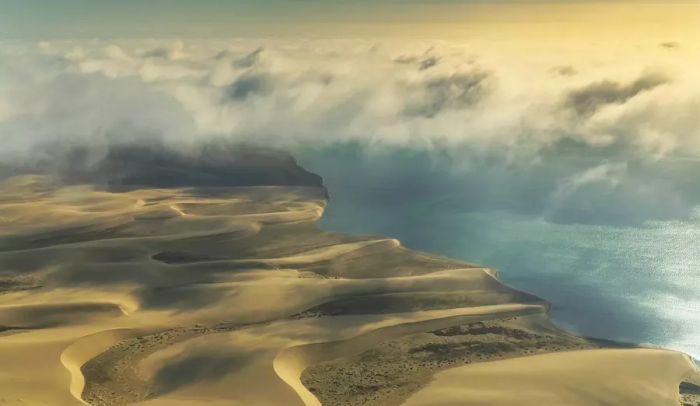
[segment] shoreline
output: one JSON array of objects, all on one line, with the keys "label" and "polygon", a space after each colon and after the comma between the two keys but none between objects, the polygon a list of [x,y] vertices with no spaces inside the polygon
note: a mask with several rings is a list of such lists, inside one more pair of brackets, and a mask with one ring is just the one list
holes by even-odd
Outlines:
[{"label": "shoreline", "polygon": [[[407,202],[404,207],[393,209],[391,205],[364,197],[368,192],[358,188],[351,193],[344,191],[344,179],[336,177],[323,180],[334,198],[319,225],[328,231],[393,235],[400,239],[409,238],[411,248],[430,251],[461,260],[472,260],[503,270],[504,283],[545,298],[554,304],[552,317],[562,326],[584,335],[620,341],[640,342],[656,348],[670,348],[691,354],[697,362],[700,354],[692,339],[694,316],[674,316],[682,304],[677,300],[665,300],[666,295],[673,287],[673,280],[664,277],[664,266],[670,267],[667,272],[681,272],[680,277],[691,286],[694,280],[691,272],[673,268],[675,261],[668,264],[645,260],[623,260],[629,251],[641,251],[658,258],[662,253],[657,251],[671,249],[663,245],[649,252],[649,245],[676,229],[649,229],[635,246],[633,230],[598,226],[545,224],[536,216],[511,214],[507,212],[472,213],[468,210],[462,214],[435,213],[435,227],[423,241],[419,229],[430,225],[419,219],[411,223],[410,216],[405,227],[396,225],[401,219],[433,201],[430,197],[417,196],[417,202]],[[599,235],[624,242],[619,249],[602,248],[594,242]],[[561,240],[575,231],[581,234],[581,242],[574,244]],[[318,171],[325,166],[306,156],[314,171]],[[516,235],[512,238],[501,237],[499,233],[508,232],[510,226]],[[606,276],[618,280],[613,285],[602,282]],[[635,285],[624,291],[623,281],[628,280]],[[671,262],[682,253],[670,250]],[[678,290],[679,295],[686,297],[691,288]],[[619,310],[611,318],[608,309],[613,306]],[[536,243],[531,235],[540,235],[544,242]],[[658,302],[655,312],[646,307]],[[689,266],[695,263],[694,257],[690,257]],[[476,231],[484,227],[482,236]],[[443,248],[435,249],[444,240]],[[650,282],[636,282],[646,278]]]},{"label": "shoreline", "polygon": [[[508,287],[497,279],[496,271],[405,247],[393,239],[342,234],[320,230],[316,224],[328,203],[325,188],[304,186],[220,187],[215,189],[139,188],[118,191],[56,185],[42,176],[8,179],[0,185],[8,197],[0,205],[0,215],[17,217],[14,228],[0,232],[0,265],[15,270],[4,277],[0,299],[0,324],[25,329],[0,337],[0,362],[8,367],[0,377],[0,390],[8,396],[32,403],[112,405],[141,402],[150,405],[193,405],[211,401],[262,405],[285,404],[350,404],[400,405],[427,390],[436,391],[434,378],[445,372],[516,360],[537,365],[549,353],[568,359],[585,350],[611,346],[569,333],[553,325],[546,314],[549,305],[531,294]],[[629,368],[611,351],[597,354],[615,365],[628,381],[649,382],[654,390],[643,388],[614,390],[605,387],[605,372],[577,377],[589,381],[598,397],[630,401],[648,396],[650,406],[657,406],[660,399],[678,398],[680,382],[700,384],[700,371],[676,352],[646,349],[618,350],[645,366],[650,355],[675,373],[661,377],[644,368]],[[571,393],[547,373],[538,382],[586,404],[586,394]],[[44,389],[39,392],[27,389],[39,385]]]}]

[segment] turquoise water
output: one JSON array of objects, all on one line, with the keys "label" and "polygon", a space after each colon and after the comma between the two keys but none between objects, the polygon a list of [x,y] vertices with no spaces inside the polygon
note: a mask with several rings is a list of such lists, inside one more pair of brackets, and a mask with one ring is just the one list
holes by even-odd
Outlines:
[{"label": "turquoise water", "polygon": [[[493,209],[477,206],[464,194],[463,175],[446,176],[442,169],[424,166],[411,159],[383,159],[379,162],[371,162],[381,157],[338,156],[331,150],[301,154],[300,163],[308,169],[322,175],[332,198],[321,224],[323,228],[342,232],[386,235],[398,238],[408,247],[438,253],[498,269],[505,283],[545,298],[552,303],[551,317],[559,324],[571,330],[590,336],[665,347],[684,351],[700,359],[700,224],[696,221],[648,221],[642,225],[628,226],[597,224],[564,224],[548,221],[535,210],[518,210],[506,205]],[[470,183],[469,194],[480,195],[489,192],[479,190],[489,186]],[[425,179],[436,178],[439,186],[424,187]]]}]

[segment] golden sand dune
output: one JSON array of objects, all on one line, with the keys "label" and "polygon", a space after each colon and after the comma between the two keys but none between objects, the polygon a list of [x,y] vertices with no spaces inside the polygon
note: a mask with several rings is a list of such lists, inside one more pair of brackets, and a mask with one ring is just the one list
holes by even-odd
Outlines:
[{"label": "golden sand dune", "polygon": [[406,406],[434,405],[463,405],[462,399],[468,396],[474,404],[485,405],[519,404],[524,405],[569,405],[576,406],[599,405],[673,405],[678,403],[678,382],[697,376],[696,367],[688,356],[655,350],[628,349],[617,350],[578,351],[554,354],[548,354],[477,364],[451,369],[438,374],[433,382],[406,401]]},{"label": "golden sand dune", "polygon": [[684,355],[660,350],[628,348],[572,335],[553,326],[546,317],[547,302],[499,283],[495,271],[404,248],[397,240],[381,237],[343,235],[320,230],[316,224],[327,202],[324,188],[311,186],[276,186],[137,188],[109,191],[89,186],[59,186],[41,176],[11,178],[0,185],[0,366],[0,404],[17,405],[198,405],[344,405],[453,404],[468,405],[553,404],[678,405],[682,395],[691,402],[700,379],[694,365]]}]

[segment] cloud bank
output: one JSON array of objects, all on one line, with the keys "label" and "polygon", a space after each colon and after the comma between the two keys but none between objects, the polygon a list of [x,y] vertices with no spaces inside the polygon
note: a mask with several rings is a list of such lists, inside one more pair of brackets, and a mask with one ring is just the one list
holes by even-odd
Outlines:
[{"label": "cloud bank", "polygon": [[[432,161],[425,169],[446,168],[480,197],[464,198],[463,207],[498,207],[539,213],[550,221],[637,224],[650,220],[689,219],[700,201],[700,193],[690,178],[700,164],[700,127],[696,124],[700,106],[700,81],[690,62],[698,57],[677,43],[671,52],[656,42],[623,57],[606,48],[537,53],[504,49],[493,43],[372,43],[364,41],[254,40],[167,42],[148,40],[121,42],[0,43],[0,133],[3,143],[0,157],[4,171],[62,159],[78,146],[84,150],[84,166],[98,165],[117,147],[149,144],[185,156],[201,156],[202,149],[214,142],[242,143],[297,150],[311,147],[331,149],[339,145],[362,145],[364,151],[411,150]],[[509,191],[492,192],[495,184]]]}]

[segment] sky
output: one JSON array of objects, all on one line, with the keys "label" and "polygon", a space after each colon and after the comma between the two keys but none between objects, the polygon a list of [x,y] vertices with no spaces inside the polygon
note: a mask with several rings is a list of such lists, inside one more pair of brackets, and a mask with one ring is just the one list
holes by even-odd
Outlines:
[{"label": "sky", "polygon": [[94,0],[1,0],[0,37],[10,38],[71,37],[215,37],[235,35],[256,36],[374,36],[379,35],[448,37],[472,35],[476,32],[509,33],[537,24],[538,30],[526,30],[525,35],[535,35],[546,26],[542,35],[550,36],[575,31],[577,35],[593,35],[605,32],[629,35],[675,35],[691,29],[700,22],[700,6],[694,1],[573,1],[561,0],[539,1],[515,0],[363,0],[341,1],[301,0],[201,0],[197,1],[175,0],[124,0],[118,1]]},{"label": "sky", "polygon": [[697,2],[538,2],[516,1],[487,2],[395,0],[340,2],[301,0],[255,2],[154,0],[150,1],[2,0],[0,18],[0,164],[10,173],[41,165],[71,164],[67,150],[82,145],[92,152],[85,166],[100,160],[115,144],[147,143],[194,155],[207,143],[217,141],[257,143],[287,149],[357,144],[368,151],[391,148],[424,152],[466,181],[463,187],[479,191],[483,206],[536,213],[554,222],[606,222],[618,224],[641,224],[648,220],[691,219],[700,205],[700,190],[693,179],[700,168],[700,88]]}]

